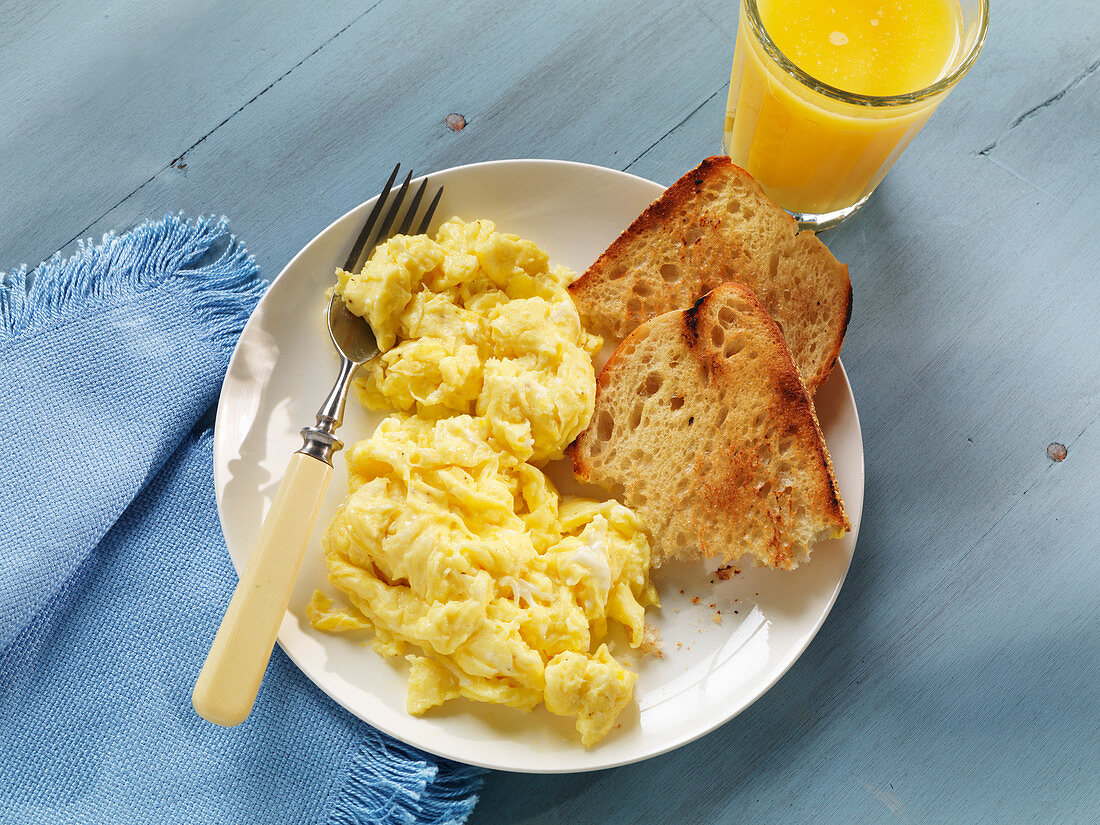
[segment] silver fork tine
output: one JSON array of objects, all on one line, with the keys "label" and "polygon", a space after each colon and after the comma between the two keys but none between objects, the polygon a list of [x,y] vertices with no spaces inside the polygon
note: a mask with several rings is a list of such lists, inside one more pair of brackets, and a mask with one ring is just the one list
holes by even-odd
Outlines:
[{"label": "silver fork tine", "polygon": [[390,229],[400,209],[408,188],[412,173],[411,170],[405,181],[393,200],[382,222],[371,235],[360,256],[356,263],[356,272],[363,267],[378,244],[392,236]]},{"label": "silver fork tine", "polygon": [[383,208],[400,168],[399,162],[394,168],[388,180],[382,189],[374,206],[364,226],[354,244],[343,270],[354,273],[358,272],[359,266],[359,260],[363,253],[364,249],[372,249],[373,245],[367,246],[377,220]]},{"label": "silver fork tine", "polygon": [[409,206],[401,225],[395,234],[400,235],[406,235],[412,223],[428,183],[428,179],[426,177],[421,183],[414,195],[413,199]]},{"label": "silver fork tine", "polygon": [[[391,230],[409,189],[413,172],[409,172],[405,180],[393,199],[380,226],[376,225],[400,167],[399,163],[391,174],[354,245],[347,264],[344,268],[347,272],[358,273],[378,244],[396,234],[407,234],[428,184],[427,177],[422,181],[408,207],[400,227],[391,233]],[[426,233],[438,205],[444,188],[440,186],[422,219],[416,234]]]},{"label": "silver fork tine", "polygon": [[411,181],[412,171],[410,171],[402,185],[382,225],[378,231],[378,241],[391,237],[390,229],[394,222],[401,205],[407,193]]},{"label": "silver fork tine", "polygon": [[423,234],[427,231],[437,207],[443,192],[443,187],[440,186],[429,206],[417,230],[417,234]]}]

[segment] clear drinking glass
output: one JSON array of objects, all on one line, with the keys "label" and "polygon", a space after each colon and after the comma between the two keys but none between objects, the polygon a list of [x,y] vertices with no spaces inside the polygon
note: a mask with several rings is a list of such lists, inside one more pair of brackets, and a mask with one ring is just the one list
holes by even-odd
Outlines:
[{"label": "clear drinking glass", "polygon": [[756,0],[742,0],[724,128],[723,147],[734,163],[750,171],[770,197],[806,226],[819,229],[835,225],[859,209],[942,100],[974,64],[985,40],[988,18],[988,0],[958,0],[961,14],[957,44],[949,63],[937,82],[912,93],[881,96],[854,94],[819,81],[795,65],[778,49],[763,25]]}]

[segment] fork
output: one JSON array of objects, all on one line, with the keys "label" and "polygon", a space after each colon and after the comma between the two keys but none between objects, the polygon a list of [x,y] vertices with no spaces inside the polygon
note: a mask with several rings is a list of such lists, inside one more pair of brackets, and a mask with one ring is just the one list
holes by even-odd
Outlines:
[{"label": "fork", "polygon": [[[194,709],[206,720],[224,726],[238,725],[249,715],[258,691],[333,472],[332,455],[343,446],[334,433],[341,423],[350,381],[359,367],[379,353],[375,337],[367,321],[351,313],[335,290],[328,305],[328,331],[341,362],[337,380],[318,412],[315,425],[302,429],[303,445],[292,457],[230,602],[194,688],[192,697]],[[383,217],[383,211],[401,167],[396,165],[349,254],[344,271],[358,273],[379,242],[410,231],[429,182],[424,178],[414,195],[398,228],[393,228],[413,178],[411,170]],[[426,233],[444,190],[440,187],[418,223],[415,234]]]}]

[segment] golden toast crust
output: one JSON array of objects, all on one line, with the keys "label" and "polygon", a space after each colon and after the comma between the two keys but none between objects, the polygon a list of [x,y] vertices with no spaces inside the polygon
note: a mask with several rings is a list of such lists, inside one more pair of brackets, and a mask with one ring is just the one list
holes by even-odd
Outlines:
[{"label": "golden toast crust", "polygon": [[839,262],[810,230],[799,232],[797,222],[767,197],[754,179],[724,156],[714,156],[680,178],[634,220],[569,289],[588,330],[620,340],[642,322],[665,312],[689,306],[723,282],[739,282],[751,288],[779,325],[811,393],[824,383],[839,354],[852,310],[852,292],[847,267]]},{"label": "golden toast crust", "polygon": [[637,512],[651,533],[654,562],[720,555],[731,561],[748,552],[760,564],[789,570],[808,557],[812,543],[850,529],[829,456],[811,400],[780,331],[751,290],[739,284],[724,284],[685,309],[666,313],[639,326],[621,344],[598,376],[595,411],[591,424],[568,449],[576,477],[617,493]]}]

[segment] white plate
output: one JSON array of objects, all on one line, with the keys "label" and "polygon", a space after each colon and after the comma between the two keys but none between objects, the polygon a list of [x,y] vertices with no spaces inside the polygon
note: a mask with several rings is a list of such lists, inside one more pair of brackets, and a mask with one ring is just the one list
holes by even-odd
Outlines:
[{"label": "white plate", "polygon": [[[840,590],[854,550],[862,508],[864,476],[862,440],[854,400],[840,364],[817,395],[817,408],[853,529],[844,539],[818,545],[810,563],[791,573],[746,567],[729,581],[712,580],[703,565],[669,565],[655,572],[663,608],[646,613],[664,638],[664,658],[640,658],[620,644],[614,654],[639,673],[635,704],[622,714],[619,727],[592,750],[581,747],[572,723],[541,708],[531,713],[459,699],[416,719],[405,712],[405,664],[380,658],[361,639],[317,632],[310,627],[304,607],[315,588],[329,590],[317,538],[347,491],[341,452],[317,531],[278,637],[283,649],[311,680],[351,713],[392,736],[437,755],[495,769],[543,773],[595,770],[637,761],[678,747],[716,728],[752,703],[783,675],[815,636]],[[310,242],[278,276],[246,325],[230,364],[220,397],[215,434],[214,473],[219,514],[233,564],[241,570],[290,456],[300,445],[299,428],[311,423],[336,374],[336,360],[324,329],[325,294],[374,200],[342,216]],[[502,230],[532,239],[548,251],[552,262],[582,271],[663,189],[656,183],[606,168],[549,160],[511,160],[465,166],[431,174],[431,181],[446,185],[438,217],[489,218]],[[368,437],[381,416],[365,412],[352,397],[340,435],[348,443]],[[572,484],[568,469],[559,465],[551,474],[565,493]]]}]

